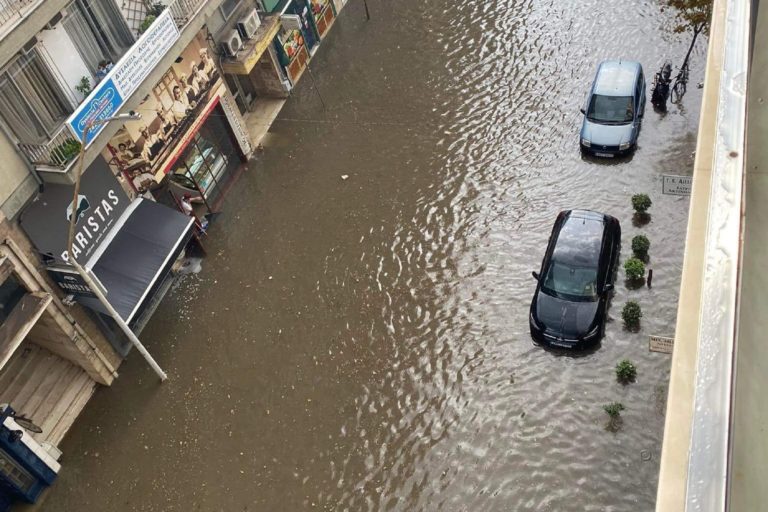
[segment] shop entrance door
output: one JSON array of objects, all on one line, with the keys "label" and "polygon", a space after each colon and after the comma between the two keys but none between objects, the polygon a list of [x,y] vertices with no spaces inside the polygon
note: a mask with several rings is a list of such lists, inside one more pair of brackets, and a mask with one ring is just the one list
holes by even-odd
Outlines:
[{"label": "shop entrance door", "polygon": [[189,144],[184,150],[173,173],[178,176],[174,181],[181,183],[191,180],[201,193],[208,204],[215,204],[223,192],[223,185],[232,175],[232,171],[240,165],[240,157],[226,123],[225,115],[221,107],[217,106],[198,132],[193,137]]}]

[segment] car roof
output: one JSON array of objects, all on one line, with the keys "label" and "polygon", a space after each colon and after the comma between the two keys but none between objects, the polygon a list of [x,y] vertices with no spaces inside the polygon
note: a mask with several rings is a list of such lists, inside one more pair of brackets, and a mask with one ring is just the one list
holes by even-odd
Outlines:
[{"label": "car roof", "polygon": [[571,210],[563,213],[566,217],[559,231],[552,258],[557,261],[572,267],[587,268],[596,268],[598,265],[607,216],[601,213],[585,210]]},{"label": "car roof", "polygon": [[635,85],[636,78],[642,68],[639,62],[631,61],[604,61],[599,66],[595,80],[594,93],[596,94],[610,96],[632,96]]}]

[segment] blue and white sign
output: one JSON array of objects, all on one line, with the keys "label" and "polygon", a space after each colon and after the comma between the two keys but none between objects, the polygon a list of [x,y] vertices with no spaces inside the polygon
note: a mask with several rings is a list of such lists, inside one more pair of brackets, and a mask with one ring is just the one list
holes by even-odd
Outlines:
[{"label": "blue and white sign", "polygon": [[167,9],[159,16],[121,59],[114,66],[107,75],[94,89],[69,118],[67,123],[73,135],[87,146],[103,128],[103,125],[95,125],[89,132],[87,141],[82,140],[83,133],[87,124],[117,114],[126,99],[130,97],[180,37],[180,31]]},{"label": "blue and white sign", "polygon": [[[81,142],[87,124],[96,121],[115,115],[124,101],[111,78],[105,78],[99,85],[94,94],[89,95],[85,102],[82,104],[68,121],[68,123],[73,132]],[[86,145],[90,143],[100,130],[100,124],[92,127],[87,136]]]}]

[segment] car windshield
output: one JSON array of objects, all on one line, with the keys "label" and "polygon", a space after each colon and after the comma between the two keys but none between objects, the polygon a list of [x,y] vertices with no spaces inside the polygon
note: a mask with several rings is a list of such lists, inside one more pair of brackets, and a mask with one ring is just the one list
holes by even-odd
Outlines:
[{"label": "car windshield", "polygon": [[599,123],[604,123],[608,124],[615,123],[627,123],[632,121],[634,116],[633,99],[631,96],[609,96],[594,94],[591,99],[587,113],[587,118],[592,121]]},{"label": "car windshield", "polygon": [[597,299],[597,268],[593,267],[578,267],[569,265],[559,261],[553,260],[550,265],[542,284],[543,291],[549,295],[580,301],[593,301]]}]

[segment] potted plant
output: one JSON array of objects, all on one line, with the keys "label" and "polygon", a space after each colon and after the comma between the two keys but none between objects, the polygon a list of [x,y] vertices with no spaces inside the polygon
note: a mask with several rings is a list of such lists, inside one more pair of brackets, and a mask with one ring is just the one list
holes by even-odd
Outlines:
[{"label": "potted plant", "polygon": [[621,417],[621,411],[626,410],[622,403],[618,402],[613,402],[603,406],[603,410],[605,411],[609,418],[609,420],[605,428],[610,431],[615,432],[619,430],[623,424],[623,420]]},{"label": "potted plant", "polygon": [[649,239],[644,235],[636,235],[632,240],[632,249],[634,254],[636,258],[643,261],[647,260],[650,243]]},{"label": "potted plant", "polygon": [[623,384],[627,384],[635,381],[637,372],[634,364],[628,359],[624,359],[618,363],[615,369],[616,376],[618,381]]},{"label": "potted plant", "polygon": [[632,205],[635,211],[639,214],[646,214],[648,209],[652,206],[652,202],[650,198],[647,194],[641,193],[633,195],[631,199]]},{"label": "potted plant", "polygon": [[79,83],[74,88],[84,96],[82,97],[87,97],[91,90],[91,86],[90,79],[86,76],[82,76]]},{"label": "potted plant", "polygon": [[629,301],[624,306],[621,313],[622,319],[627,329],[635,331],[639,329],[640,325],[640,320],[642,317],[642,313],[640,305],[634,301]]},{"label": "potted plant", "polygon": [[625,262],[624,267],[626,278],[630,281],[638,281],[644,278],[645,274],[645,264],[639,259],[634,257],[630,258]]},{"label": "potted plant", "polygon": [[71,138],[64,141],[53,149],[50,154],[51,161],[62,166],[71,161],[79,154],[81,147],[81,143],[75,139]]}]

